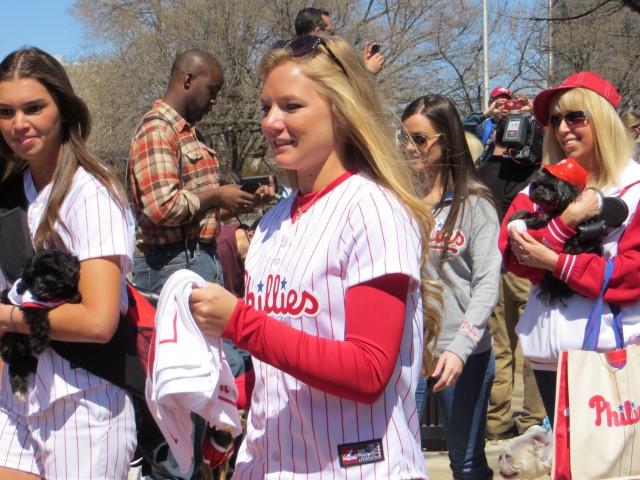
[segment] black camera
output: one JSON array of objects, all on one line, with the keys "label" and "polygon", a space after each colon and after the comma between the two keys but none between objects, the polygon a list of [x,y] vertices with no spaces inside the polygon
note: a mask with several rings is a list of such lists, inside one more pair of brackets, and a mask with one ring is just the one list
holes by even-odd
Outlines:
[{"label": "black camera", "polygon": [[542,147],[544,134],[534,117],[529,112],[515,112],[507,115],[504,131],[501,140],[502,145],[508,150],[504,153],[517,162],[529,165],[535,165],[540,163],[542,159]]}]

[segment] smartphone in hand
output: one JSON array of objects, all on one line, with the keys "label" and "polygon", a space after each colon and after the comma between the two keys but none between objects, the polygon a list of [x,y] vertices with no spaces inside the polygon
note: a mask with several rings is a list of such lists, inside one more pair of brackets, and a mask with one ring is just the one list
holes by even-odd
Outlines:
[{"label": "smartphone in hand", "polygon": [[374,55],[380,51],[380,45],[377,43],[375,43],[371,45],[370,50],[370,55]]},{"label": "smartphone in hand", "polygon": [[[272,176],[249,176],[242,179],[240,183],[240,189],[250,194],[254,194],[261,185],[268,186],[269,184],[269,178]],[[274,181],[275,183],[275,177],[273,177]]]}]

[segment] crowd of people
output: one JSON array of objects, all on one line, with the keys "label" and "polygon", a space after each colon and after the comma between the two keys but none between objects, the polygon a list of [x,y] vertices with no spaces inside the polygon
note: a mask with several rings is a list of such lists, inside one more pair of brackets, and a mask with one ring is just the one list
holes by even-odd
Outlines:
[{"label": "crowd of people", "polygon": [[[124,187],[85,146],[92,126],[89,109],[73,88],[61,63],[37,47],[17,50],[0,62],[0,190],[19,194],[0,194],[0,219],[20,212],[35,251],[58,249],[74,253],[80,261],[79,303],[47,304],[52,344],[36,355],[25,398],[14,395],[5,364],[0,395],[0,478],[128,478],[136,451],[136,411],[132,395],[122,386],[66,357],[64,344],[96,345],[112,344],[128,306],[127,283],[159,294],[173,272],[190,269],[208,282],[206,288],[193,288],[188,309],[204,336],[224,338],[223,351],[243,396],[247,427],[230,467],[235,479],[259,479],[286,473],[288,477],[428,479],[419,428],[431,394],[440,407],[453,479],[493,479],[484,449],[486,439],[515,436],[548,418],[553,426],[557,363],[560,352],[580,348],[585,323],[602,284],[607,259],[613,259],[614,269],[605,298],[605,318],[622,309],[625,339],[639,338],[640,252],[639,218],[635,215],[640,197],[640,166],[637,161],[638,115],[617,113],[620,98],[613,85],[593,72],[580,72],[529,99],[513,97],[508,88],[495,87],[486,110],[463,118],[451,99],[434,93],[408,103],[397,125],[390,120],[374,83],[384,60],[374,41],[360,51],[332,33],[328,11],[304,8],[296,20],[296,37],[276,44],[260,59],[262,134],[294,193],[277,201],[273,177],[251,193],[240,188],[238,177],[220,172],[219,160],[195,126],[212,108],[224,83],[223,69],[213,55],[195,48],[178,54],[172,66],[166,91],[133,129],[128,172],[132,210]],[[528,179],[544,165],[553,167],[569,157],[588,173],[583,193],[542,230],[521,231],[508,221],[515,211],[540,212],[529,196]],[[180,471],[168,442],[145,454],[147,479],[207,478],[207,455],[202,446],[210,432],[205,420],[192,413],[193,460],[188,471]],[[601,213],[601,195],[619,197],[631,212],[622,225],[604,232],[601,253],[564,254],[564,247],[579,225]],[[14,293],[0,305],[0,335],[31,333],[20,307],[33,296],[14,294],[19,281],[8,265],[15,254],[7,249],[0,257],[1,286]],[[545,137],[535,162],[521,162],[506,142],[508,114],[514,111],[534,117]],[[525,358],[523,373],[525,394],[522,416],[515,416],[511,404],[518,340]],[[540,286],[547,271],[568,285],[573,293],[561,302],[546,302]],[[266,213],[250,226],[234,220],[268,204]],[[599,344],[602,350],[615,348],[613,333],[603,328]],[[465,134],[476,137],[482,147],[474,155]]]}]

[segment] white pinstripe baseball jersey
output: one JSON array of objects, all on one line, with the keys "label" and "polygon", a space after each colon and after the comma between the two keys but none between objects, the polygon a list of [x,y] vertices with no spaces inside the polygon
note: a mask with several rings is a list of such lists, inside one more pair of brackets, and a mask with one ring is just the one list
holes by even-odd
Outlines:
[{"label": "white pinstripe baseball jersey", "polygon": [[[290,214],[295,195],[277,205],[265,215],[252,241],[246,264],[246,302],[282,322],[296,329],[329,339],[345,340],[345,298],[348,288],[388,274],[401,273],[411,277],[404,330],[400,350],[392,376],[380,398],[371,405],[332,395],[311,387],[273,367],[254,358],[256,380],[246,438],[238,456],[234,478],[243,479],[273,478],[374,479],[426,479],[426,469],[420,445],[419,423],[415,409],[414,395],[422,358],[422,303],[420,293],[420,239],[416,224],[396,198],[361,174],[355,174],[336,186],[293,222]],[[359,462],[348,466],[352,458],[363,458],[369,454],[377,460],[371,463]],[[358,452],[359,447],[370,452]]]},{"label": "white pinstripe baseball jersey", "polygon": [[[121,267],[123,271],[122,300],[122,312],[126,312],[127,305],[124,273],[131,270],[132,262],[134,229],[132,216],[128,210],[125,216],[104,188],[81,167],[76,173],[69,192],[60,208],[60,217],[72,234],[71,236],[62,228],[57,229],[66,247],[82,261],[87,259],[118,255],[121,259]],[[69,363],[48,347],[39,357],[37,373],[29,376],[29,395],[26,402],[19,402],[11,393],[7,375],[3,375],[3,385],[1,394],[8,407],[23,415],[35,414],[44,410],[54,400],[102,383],[106,381],[81,369],[72,369]],[[30,230],[33,237],[40,222],[51,191],[51,184],[37,192],[29,171],[25,175],[25,190],[29,201],[28,220]]]}]

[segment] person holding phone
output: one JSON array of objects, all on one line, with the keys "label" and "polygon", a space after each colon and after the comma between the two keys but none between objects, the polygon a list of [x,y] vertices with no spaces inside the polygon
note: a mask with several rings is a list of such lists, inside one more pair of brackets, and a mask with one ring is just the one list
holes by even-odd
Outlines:
[{"label": "person holding phone", "polygon": [[428,348],[438,332],[439,314],[430,301],[433,283],[423,277],[429,233],[433,218],[416,194],[410,169],[395,140],[395,133],[360,56],[344,38],[304,35],[279,43],[262,57],[259,70],[264,79],[260,100],[263,109],[262,130],[279,168],[284,168],[297,191],[266,212],[252,240],[246,262],[246,289],[243,301],[214,283],[192,292],[190,308],[203,333],[230,339],[253,355],[256,378],[246,436],[237,458],[235,473],[237,479],[256,479],[281,472],[290,478],[427,479],[414,396],[420,368],[431,369],[432,351]]},{"label": "person holding phone", "polygon": [[[308,7],[299,11],[295,20],[295,29],[296,35],[303,35],[307,34],[325,36],[330,36],[334,34],[328,10],[322,8]],[[382,69],[384,62],[384,58],[380,51],[380,45],[375,42],[371,42],[367,41],[363,50],[363,59],[366,69],[374,75],[378,73]]]},{"label": "person holding phone", "polygon": [[492,154],[495,145],[494,140],[494,134],[499,121],[504,118],[513,110],[531,111],[532,107],[530,100],[526,97],[514,98],[509,89],[502,86],[498,86],[491,91],[487,108],[481,112],[474,112],[463,118],[462,123],[464,130],[474,134],[480,140],[483,146],[483,154],[477,159],[476,164],[482,164],[486,158]]},{"label": "person holding phone", "polygon": [[[234,213],[249,213],[258,205],[272,201],[275,194],[273,182],[263,185],[253,194],[241,190],[239,185],[219,185],[219,163],[214,151],[207,146],[196,125],[217,103],[217,97],[224,84],[223,70],[216,58],[204,51],[193,49],[178,54],[173,63],[166,92],[142,118],[131,140],[129,174],[137,226],[132,280],[135,285],[159,294],[168,278],[178,269],[190,269],[206,280],[223,284],[223,273],[217,252],[217,241],[224,210]],[[227,341],[222,347],[235,377],[244,373],[244,360]],[[171,475],[179,475],[170,457],[163,469],[153,473],[155,479],[167,477],[161,470],[170,470]],[[189,478],[199,479],[199,468],[203,461],[201,453],[196,455]],[[201,452],[201,439],[194,438],[195,452]],[[197,428],[193,430],[203,432],[205,428]]]}]

